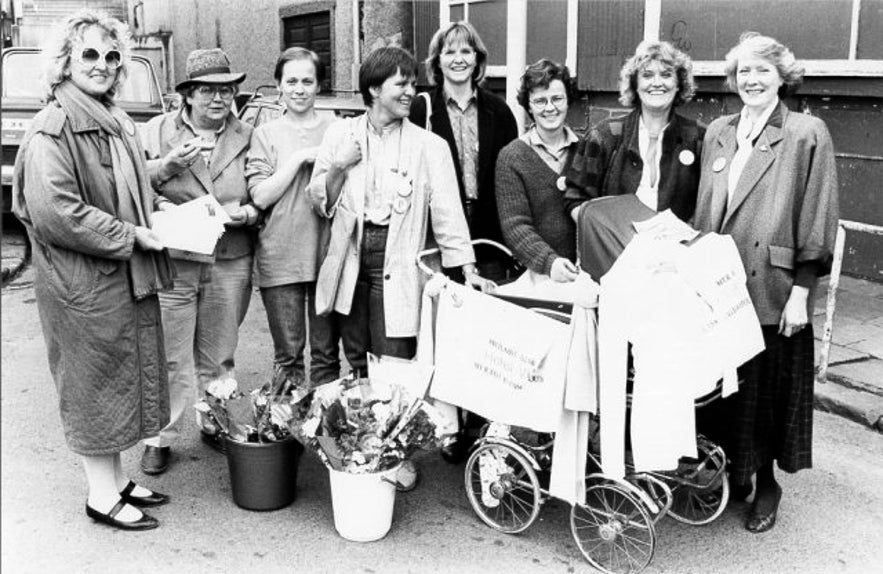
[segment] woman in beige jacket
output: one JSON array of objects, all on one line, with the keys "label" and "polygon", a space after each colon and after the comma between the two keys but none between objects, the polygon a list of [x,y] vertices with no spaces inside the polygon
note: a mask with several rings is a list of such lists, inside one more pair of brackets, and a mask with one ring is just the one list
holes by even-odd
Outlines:
[{"label": "woman in beige jacket", "polygon": [[360,66],[360,90],[368,109],[365,115],[330,126],[319,150],[309,190],[312,202],[320,214],[333,220],[331,246],[320,271],[316,296],[318,312],[338,312],[345,355],[355,371],[366,370],[366,353],[411,358],[415,353],[422,282],[414,259],[426,246],[429,227],[441,251],[442,264],[447,267],[462,267],[469,284],[487,290],[492,284],[477,275],[468,230],[460,201],[452,157],[443,139],[410,123],[407,118],[415,93],[416,61],[406,50],[386,46],[371,53]]}]

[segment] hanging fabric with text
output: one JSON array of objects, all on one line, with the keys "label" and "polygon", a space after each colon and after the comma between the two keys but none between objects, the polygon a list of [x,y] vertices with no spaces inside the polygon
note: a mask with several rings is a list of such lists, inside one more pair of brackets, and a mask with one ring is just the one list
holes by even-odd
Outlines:
[{"label": "hanging fabric with text", "polygon": [[432,397],[461,407],[494,421],[529,428],[543,432],[554,432],[559,425],[563,407],[566,358],[569,336],[569,326],[530,310],[457,285],[440,294],[436,326],[435,375],[430,392]]}]

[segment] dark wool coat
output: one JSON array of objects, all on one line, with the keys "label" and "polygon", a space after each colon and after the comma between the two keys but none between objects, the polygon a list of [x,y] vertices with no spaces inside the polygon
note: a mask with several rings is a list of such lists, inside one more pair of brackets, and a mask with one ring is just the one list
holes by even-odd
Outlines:
[{"label": "dark wool coat", "polygon": [[[118,453],[159,432],[170,420],[166,365],[158,299],[155,293],[137,301],[133,296],[128,263],[135,245],[134,225],[116,218],[117,204],[110,144],[89,117],[69,117],[57,104],[51,104],[36,116],[17,157],[14,182],[14,211],[25,224],[32,242],[35,292],[52,374],[58,391],[62,423],[68,445],[75,453],[94,456]],[[152,203],[152,190],[149,198],[142,198],[146,207]]]},{"label": "dark wool coat", "polygon": [[[565,206],[568,212],[587,200],[601,197],[636,193],[642,177],[643,167],[638,138],[640,110],[638,109],[624,117],[603,121],[589,131],[581,142],[570,170],[566,171],[567,183]],[[669,209],[683,221],[691,219],[694,211],[700,175],[700,164],[704,129],[694,121],[674,113],[663,135],[658,190],[658,211]]]},{"label": "dark wool coat", "polygon": [[[476,103],[478,112],[478,144],[479,148],[477,181],[478,191],[478,201],[469,224],[471,237],[491,239],[502,243],[502,237],[495,195],[495,168],[499,152],[518,135],[517,124],[510,108],[503,99],[489,91],[477,87]],[[432,110],[430,118],[430,129],[446,141],[450,149],[457,177],[461,200],[465,202],[462,168],[458,160],[459,156],[442,88],[438,87],[430,93]],[[426,107],[424,98],[416,97],[413,102],[409,119],[418,126],[424,127],[426,123]]]}]

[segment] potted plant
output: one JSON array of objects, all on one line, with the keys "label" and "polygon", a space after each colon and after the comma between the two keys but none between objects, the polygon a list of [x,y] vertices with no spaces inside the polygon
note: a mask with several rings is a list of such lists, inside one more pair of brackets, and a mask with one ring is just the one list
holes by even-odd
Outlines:
[{"label": "potted plant", "polygon": [[293,379],[277,368],[272,380],[247,394],[240,391],[236,380],[230,377],[223,377],[208,383],[204,397],[194,406],[218,430],[224,445],[230,472],[233,499],[238,506],[252,510],[275,510],[289,505],[295,498],[298,462],[304,448],[290,432],[290,419],[302,405],[308,405],[309,392],[305,391],[303,381]]}]

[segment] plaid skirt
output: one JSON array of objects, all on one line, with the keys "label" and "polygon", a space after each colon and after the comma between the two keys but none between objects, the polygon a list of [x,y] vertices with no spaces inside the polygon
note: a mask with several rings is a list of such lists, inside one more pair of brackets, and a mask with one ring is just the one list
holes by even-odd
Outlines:
[{"label": "plaid skirt", "polygon": [[739,370],[741,385],[738,393],[710,405],[700,411],[697,420],[699,431],[720,444],[728,457],[730,478],[739,483],[747,483],[760,467],[775,460],[781,470],[792,473],[812,466],[812,436],[814,385],[814,343],[812,327],[808,325],[790,338],[777,334],[778,326],[762,326],[766,349]]}]

